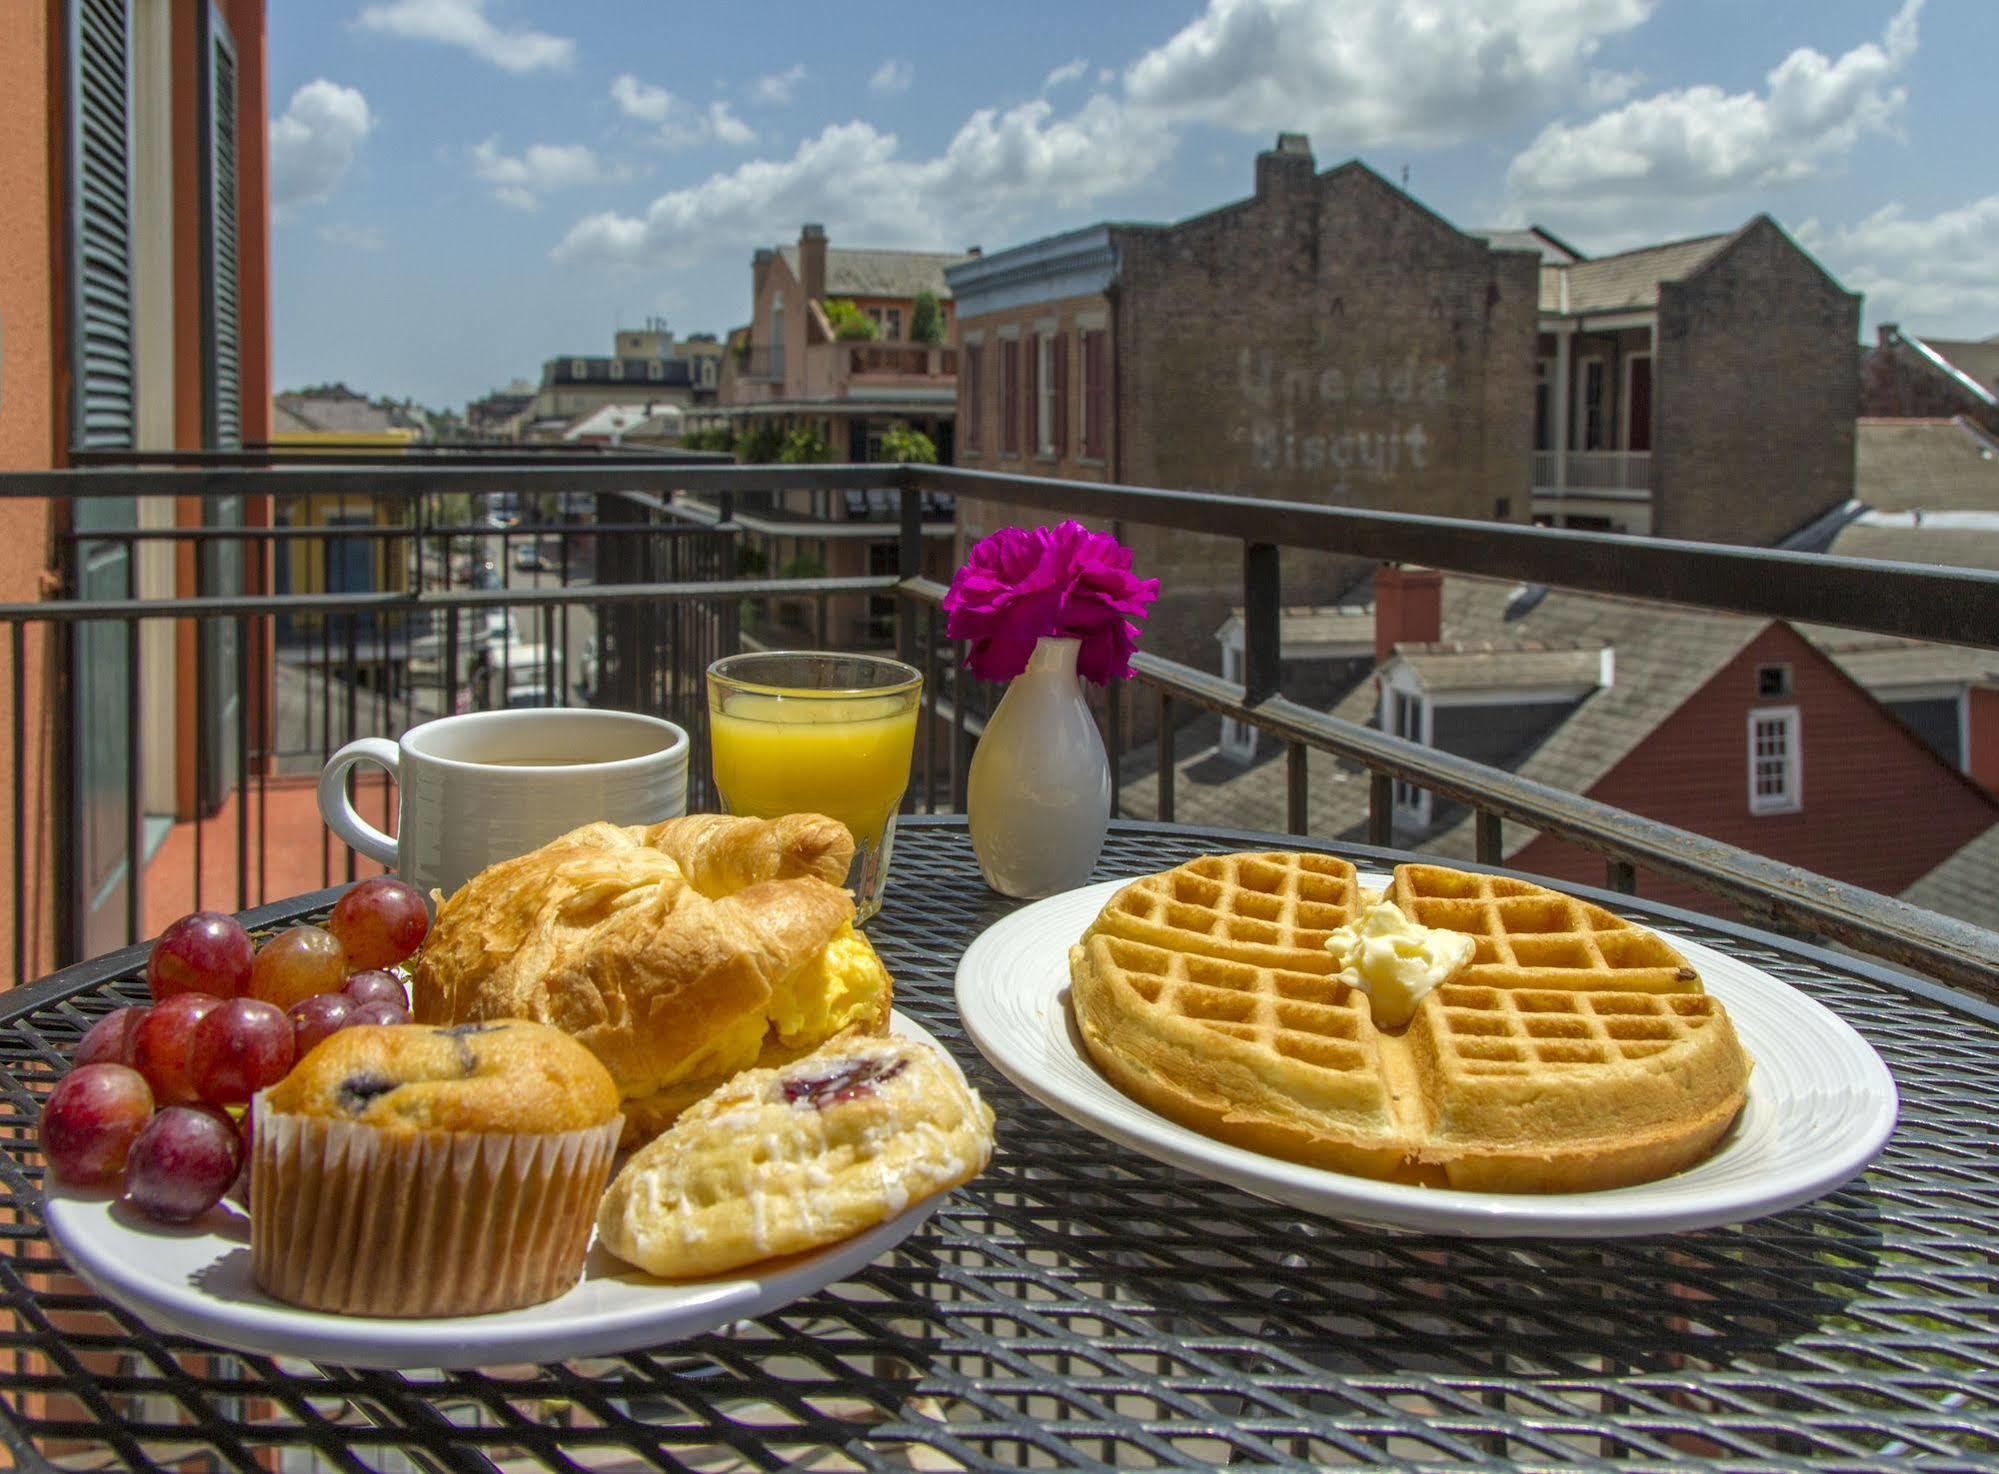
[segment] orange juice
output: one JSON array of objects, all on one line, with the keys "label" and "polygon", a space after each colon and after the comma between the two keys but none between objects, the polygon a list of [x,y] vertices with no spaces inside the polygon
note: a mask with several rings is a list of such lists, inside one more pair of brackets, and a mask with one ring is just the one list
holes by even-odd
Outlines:
[{"label": "orange juice", "polygon": [[878,846],[909,782],[918,706],[913,695],[788,700],[777,696],[732,691],[709,714],[715,783],[730,813],[772,818],[798,812],[818,812],[844,822],[860,846]]}]

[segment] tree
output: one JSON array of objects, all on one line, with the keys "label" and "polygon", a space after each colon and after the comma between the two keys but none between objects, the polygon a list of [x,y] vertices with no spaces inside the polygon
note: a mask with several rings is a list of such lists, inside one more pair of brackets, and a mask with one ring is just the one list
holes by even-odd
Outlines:
[{"label": "tree", "polygon": [[821,305],[837,340],[872,341],[879,337],[877,325],[851,299],[825,298]]},{"label": "tree", "polygon": [[760,422],[745,431],[736,444],[735,451],[740,461],[755,464],[769,463],[777,459],[783,440],[781,433],[773,422]]},{"label": "tree", "polygon": [[825,462],[830,458],[830,449],[826,440],[814,426],[802,425],[793,428],[785,435],[775,458],[779,463],[800,464]]},{"label": "tree", "polygon": [[945,338],[943,320],[936,295],[926,288],[916,294],[912,309],[910,335],[912,341],[932,345],[941,344]]},{"label": "tree", "polygon": [[882,460],[890,463],[935,465],[937,461],[936,445],[928,435],[907,425],[898,423],[884,432],[881,439]]}]

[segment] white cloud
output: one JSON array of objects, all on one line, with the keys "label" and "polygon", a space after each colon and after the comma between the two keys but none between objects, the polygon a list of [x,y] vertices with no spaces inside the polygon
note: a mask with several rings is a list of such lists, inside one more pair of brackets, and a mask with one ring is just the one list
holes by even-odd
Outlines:
[{"label": "white cloud", "polygon": [[363,226],[345,222],[332,222],[318,228],[317,235],[325,243],[360,251],[377,252],[386,247],[386,234],[380,226],[373,225]]},{"label": "white cloud", "polygon": [[710,103],[706,116],[707,129],[719,142],[733,146],[744,147],[755,144],[757,136],[755,131],[733,113],[726,101],[717,100]]},{"label": "white cloud", "polygon": [[553,191],[595,183],[606,177],[591,149],[583,145],[533,144],[517,157],[502,154],[496,136],[483,141],[471,151],[475,176],[492,187],[495,199],[508,207],[526,211],[537,209],[542,196]]},{"label": "white cloud", "polygon": [[1999,256],[1999,192],[1925,218],[1912,217],[1901,204],[1890,204],[1851,226],[1828,231],[1811,222],[1799,229],[1799,237],[1850,289],[1866,292],[1868,316],[1875,321],[1899,321],[1907,331],[1941,337],[1980,337],[1999,330],[1999,274],[1992,269]]},{"label": "white cloud", "polygon": [[1042,85],[1042,91],[1046,92],[1058,86],[1081,79],[1088,73],[1088,61],[1083,58],[1076,58],[1069,62],[1055,68],[1046,76]]},{"label": "white cloud", "polygon": [[913,67],[909,61],[897,58],[891,58],[884,61],[871,76],[868,83],[869,90],[878,95],[891,95],[907,91],[913,80]]},{"label": "white cloud", "polygon": [[350,168],[361,144],[376,122],[361,91],[321,78],[301,86],[293,95],[284,113],[269,123],[270,184],[274,209],[281,217],[296,206],[326,202]]},{"label": "white cloud", "polygon": [[796,87],[806,74],[806,67],[800,62],[781,72],[760,77],[749,84],[750,97],[754,103],[770,106],[783,106],[792,103]]},{"label": "white cloud", "polygon": [[672,148],[685,148],[711,140],[733,147],[747,147],[757,142],[757,132],[739,117],[725,100],[714,100],[704,108],[695,107],[661,87],[644,82],[630,74],[621,74],[611,84],[611,96],[623,115],[658,127],[657,139]]},{"label": "white cloud", "polygon": [[1587,63],[1605,39],[1632,30],[1648,19],[1657,0],[1371,0],[1211,0],[1205,13],[1125,69],[1127,101],[1168,122],[1200,121],[1251,134],[1301,130],[1315,133],[1322,152],[1343,152],[1390,142],[1416,147],[1446,145],[1557,107],[1586,86]]},{"label": "white cloud", "polygon": [[1879,43],[1864,42],[1833,61],[1811,48],[1798,48],[1767,74],[1765,91],[1728,94],[1708,83],[1655,94],[1578,124],[1551,124],[1512,162],[1507,178],[1512,195],[1529,207],[1565,207],[1586,215],[1608,216],[1627,211],[1632,204],[1659,203],[1683,211],[1688,204],[1791,183],[1818,173],[1828,160],[1849,152],[1865,133],[1890,129],[1907,96],[1894,80],[1915,52],[1921,0],[1904,0]]},{"label": "white cloud", "polygon": [[663,88],[642,82],[632,74],[622,74],[615,78],[611,86],[611,96],[623,115],[643,121],[656,124],[665,122],[674,101],[672,94]]},{"label": "white cloud", "polygon": [[426,40],[456,46],[507,71],[517,73],[570,66],[574,58],[575,42],[569,38],[552,35],[522,26],[507,28],[495,24],[486,13],[488,0],[390,0],[363,8],[357,22],[363,28],[406,38]]},{"label": "white cloud", "polygon": [[1128,188],[1150,176],[1172,153],[1174,138],[1100,94],[1072,114],[1058,118],[1045,99],[973,113],[941,154],[928,158],[906,157],[896,136],[859,121],[833,125],[801,143],[790,158],[752,160],[700,183],[661,195],[639,216],[606,211],[580,220],[555,250],[558,261],[648,265],[684,261],[691,251],[735,251],[741,241],[789,237],[803,220],[824,221],[831,233],[885,246],[933,246],[1049,208],[1070,209]]}]

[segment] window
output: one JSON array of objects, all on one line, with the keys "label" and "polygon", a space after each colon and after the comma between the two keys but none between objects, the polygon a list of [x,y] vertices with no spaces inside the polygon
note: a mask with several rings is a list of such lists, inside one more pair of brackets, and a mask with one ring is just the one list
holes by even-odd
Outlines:
[{"label": "window", "polygon": [[1748,790],[1749,810],[1753,814],[1792,812],[1801,808],[1801,770],[1798,709],[1791,707],[1751,709],[1748,719]]},{"label": "window", "polygon": [[1788,664],[1773,664],[1756,667],[1756,696],[1761,699],[1783,698],[1792,695],[1791,668]]},{"label": "window", "polygon": [[1021,359],[1019,340],[1007,339],[1001,342],[1000,367],[1000,449],[1003,454],[1018,454],[1020,447],[1020,419],[1019,410]]},{"label": "window", "polygon": [[784,303],[782,293],[774,293],[772,300],[770,325],[768,377],[783,379],[785,369]]},{"label": "window", "polygon": [[657,381],[664,379],[664,362],[657,360],[648,363],[648,378]]},{"label": "window", "polygon": [[962,350],[961,373],[963,381],[963,401],[961,439],[964,450],[975,453],[980,450],[982,442],[981,429],[983,417],[982,378],[982,344],[969,344]]},{"label": "window", "polygon": [[609,363],[608,368],[609,378],[614,381],[623,380],[625,366],[623,358],[613,358]]},{"label": "window", "polygon": [[1603,358],[1591,358],[1583,361],[1578,393],[1577,428],[1581,443],[1577,448],[1584,451],[1602,450],[1608,446],[1608,364]]},{"label": "window", "polygon": [[1051,361],[1052,369],[1052,384],[1050,393],[1052,404],[1049,452],[1058,459],[1068,454],[1069,446],[1069,402],[1070,388],[1068,338],[1067,334],[1055,334],[1052,339]]},{"label": "window", "polygon": [[1108,431],[1107,352],[1107,332],[1101,329],[1083,332],[1083,455],[1101,461],[1107,458]]},{"label": "window", "polygon": [[[1426,742],[1426,704],[1421,696],[1399,691],[1391,687],[1383,690],[1384,726],[1396,736],[1418,744]],[[1393,787],[1395,808],[1415,824],[1428,824],[1432,812],[1429,792],[1398,778]]]},{"label": "window", "polygon": [[1035,380],[1037,387],[1035,411],[1035,449],[1040,455],[1052,457],[1056,455],[1056,420],[1058,393],[1056,361],[1060,337],[1045,334],[1034,339],[1037,356]]},{"label": "window", "polygon": [[570,375],[572,380],[579,381],[585,380],[588,375],[588,360],[578,358],[570,360]]},{"label": "window", "polygon": [[900,308],[887,308],[882,313],[882,332],[885,339],[891,341],[900,341],[902,337],[902,316]]}]

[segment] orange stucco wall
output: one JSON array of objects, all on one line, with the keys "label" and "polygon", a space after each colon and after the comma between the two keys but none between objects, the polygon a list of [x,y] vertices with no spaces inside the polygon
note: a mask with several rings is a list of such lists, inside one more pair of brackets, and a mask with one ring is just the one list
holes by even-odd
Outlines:
[{"label": "orange stucco wall", "polygon": [[[61,135],[52,133],[52,36],[59,34],[56,4],[19,0],[0,9],[0,179],[7,181],[7,206],[0,210],[0,470],[50,469],[59,443],[58,256],[53,250],[57,186],[51,154]],[[31,627],[27,635],[23,710],[13,710],[11,652],[0,639],[0,977],[9,972],[18,928],[28,947],[27,970],[36,974],[52,960],[51,895],[47,888],[50,808],[47,786],[49,668],[40,634]],[[0,501],[0,603],[38,600],[48,559],[48,507],[44,501]],[[17,914],[14,902],[14,734],[17,721],[24,739],[25,840],[31,860],[22,868],[28,881],[25,910]]]}]

